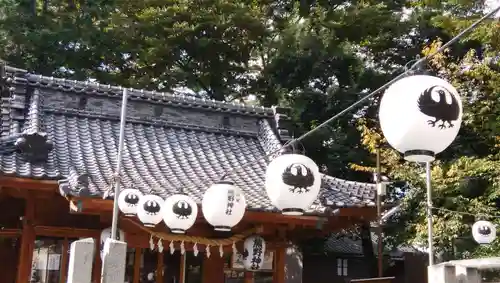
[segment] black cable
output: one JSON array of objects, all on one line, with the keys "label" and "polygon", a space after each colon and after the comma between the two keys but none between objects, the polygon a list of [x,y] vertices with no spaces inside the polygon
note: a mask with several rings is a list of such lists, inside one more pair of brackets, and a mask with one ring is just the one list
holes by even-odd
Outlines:
[{"label": "black cable", "polygon": [[472,213],[464,212],[453,210],[443,208],[433,207],[432,208],[433,210],[437,210],[442,211],[454,213],[462,215],[472,216],[478,218],[484,217],[489,218],[500,218],[500,215],[495,215],[480,213]]}]

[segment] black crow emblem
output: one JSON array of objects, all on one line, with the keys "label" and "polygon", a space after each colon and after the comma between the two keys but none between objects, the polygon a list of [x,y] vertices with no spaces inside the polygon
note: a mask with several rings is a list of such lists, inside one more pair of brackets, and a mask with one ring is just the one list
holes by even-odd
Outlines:
[{"label": "black crow emblem", "polygon": [[491,234],[491,230],[490,227],[486,226],[481,226],[479,227],[478,228],[478,233],[483,236],[489,236]]},{"label": "black crow emblem", "polygon": [[[428,120],[428,124],[435,128],[437,122],[441,121],[442,123],[438,127],[442,129],[455,127],[452,121],[456,121],[459,117],[460,112],[459,103],[457,99],[452,92],[445,88],[441,86],[436,85],[428,88],[421,94],[418,100],[418,105],[420,112],[426,115],[434,118],[434,120]],[[439,101],[435,101],[432,96],[433,91],[437,93],[439,97]]]},{"label": "black crow emblem", "polygon": [[139,201],[139,197],[136,193],[130,192],[125,197],[125,203],[130,207],[137,206],[137,205]]},{"label": "black crow emblem", "polygon": [[187,202],[183,200],[180,200],[175,203],[172,209],[173,213],[177,216],[178,219],[187,219],[192,213],[192,209],[191,205]]},{"label": "black crow emblem", "polygon": [[311,187],[314,183],[314,176],[311,170],[307,167],[305,165],[296,163],[297,164],[292,164],[286,168],[282,175],[282,180],[286,185],[291,186],[290,191],[294,193],[304,193],[310,191],[309,187]]},{"label": "black crow emblem", "polygon": [[159,212],[161,208],[158,202],[154,200],[149,200],[145,202],[143,206],[144,211],[146,211],[148,215],[157,215]]}]

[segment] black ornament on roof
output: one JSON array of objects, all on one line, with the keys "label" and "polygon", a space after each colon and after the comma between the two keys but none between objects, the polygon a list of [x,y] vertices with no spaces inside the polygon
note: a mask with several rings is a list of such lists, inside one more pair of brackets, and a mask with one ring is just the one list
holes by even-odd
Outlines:
[{"label": "black ornament on roof", "polygon": [[46,161],[49,153],[53,149],[53,145],[49,140],[47,134],[41,130],[41,96],[38,89],[30,89],[31,95],[29,109],[25,128],[20,138],[17,139],[15,143],[16,149],[26,160],[33,163]]},{"label": "black ornament on roof", "polygon": [[40,132],[32,132],[28,133],[23,133],[22,137],[18,138],[15,143],[16,148],[18,152],[22,154],[25,159],[31,162],[42,162],[46,161],[49,153],[53,148],[52,143],[48,139],[46,133]]}]

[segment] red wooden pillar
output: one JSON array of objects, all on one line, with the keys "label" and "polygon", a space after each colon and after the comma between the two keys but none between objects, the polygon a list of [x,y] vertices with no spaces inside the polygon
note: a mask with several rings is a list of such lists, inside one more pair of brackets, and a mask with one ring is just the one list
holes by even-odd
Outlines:
[{"label": "red wooden pillar", "polygon": [[31,273],[33,252],[35,237],[34,225],[35,217],[35,200],[33,196],[28,194],[26,201],[25,214],[23,218],[23,227],[22,231],[21,244],[19,256],[19,261],[18,265],[16,283],[25,283],[30,281]]},{"label": "red wooden pillar", "polygon": [[212,255],[209,259],[204,254],[204,259],[202,271],[203,275],[203,283],[224,283],[225,279],[224,270],[224,259],[216,255]]},{"label": "red wooden pillar", "polygon": [[96,283],[101,282],[101,269],[102,265],[100,253],[100,238],[94,238],[95,244],[94,262],[92,272],[92,282]]},{"label": "red wooden pillar", "polygon": [[253,272],[245,271],[244,282],[245,283],[253,283],[254,281],[254,274]]},{"label": "red wooden pillar", "polygon": [[274,258],[274,266],[273,283],[285,283],[285,265],[286,251],[286,247],[282,245],[281,245],[276,248]]}]

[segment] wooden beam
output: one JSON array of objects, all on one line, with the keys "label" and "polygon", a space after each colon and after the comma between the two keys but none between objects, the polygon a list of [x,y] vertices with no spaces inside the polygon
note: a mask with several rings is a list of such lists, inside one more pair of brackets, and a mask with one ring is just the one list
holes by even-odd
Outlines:
[{"label": "wooden beam", "polygon": [[43,198],[45,199],[54,197],[56,194],[54,190],[40,190],[30,189],[19,187],[3,187],[2,190],[2,195],[4,196],[8,196],[16,198],[20,198],[27,199],[28,195],[30,195],[34,197],[35,198]]},{"label": "wooden beam", "polygon": [[42,236],[56,237],[77,238],[94,238],[99,240],[101,230],[87,229],[82,229],[65,227],[45,226],[35,226],[34,229],[36,234]]},{"label": "wooden beam", "polygon": [[376,207],[371,207],[367,206],[365,207],[354,207],[338,208],[339,212],[334,215],[341,216],[350,216],[366,218],[367,220],[371,219],[375,219],[377,214],[377,210]]},{"label": "wooden beam", "polygon": [[20,229],[10,229],[6,228],[8,229],[0,229],[0,236],[3,237],[18,237],[22,235],[22,230]]},{"label": "wooden beam", "polygon": [[[246,211],[245,215],[242,222],[257,223],[263,223],[261,224],[270,223],[292,224],[313,226],[323,217],[313,216],[296,216],[284,215],[280,213],[250,211]],[[70,209],[72,213],[99,214],[104,212],[111,213],[113,206],[113,201],[95,198],[70,198]],[[200,208],[197,222],[203,222],[205,221],[202,215],[201,209]]]},{"label": "wooden beam", "polygon": [[16,177],[0,176],[0,183],[4,187],[9,187],[26,189],[37,190],[42,190],[55,192],[58,188],[58,184],[57,181],[49,180],[40,180]]}]

